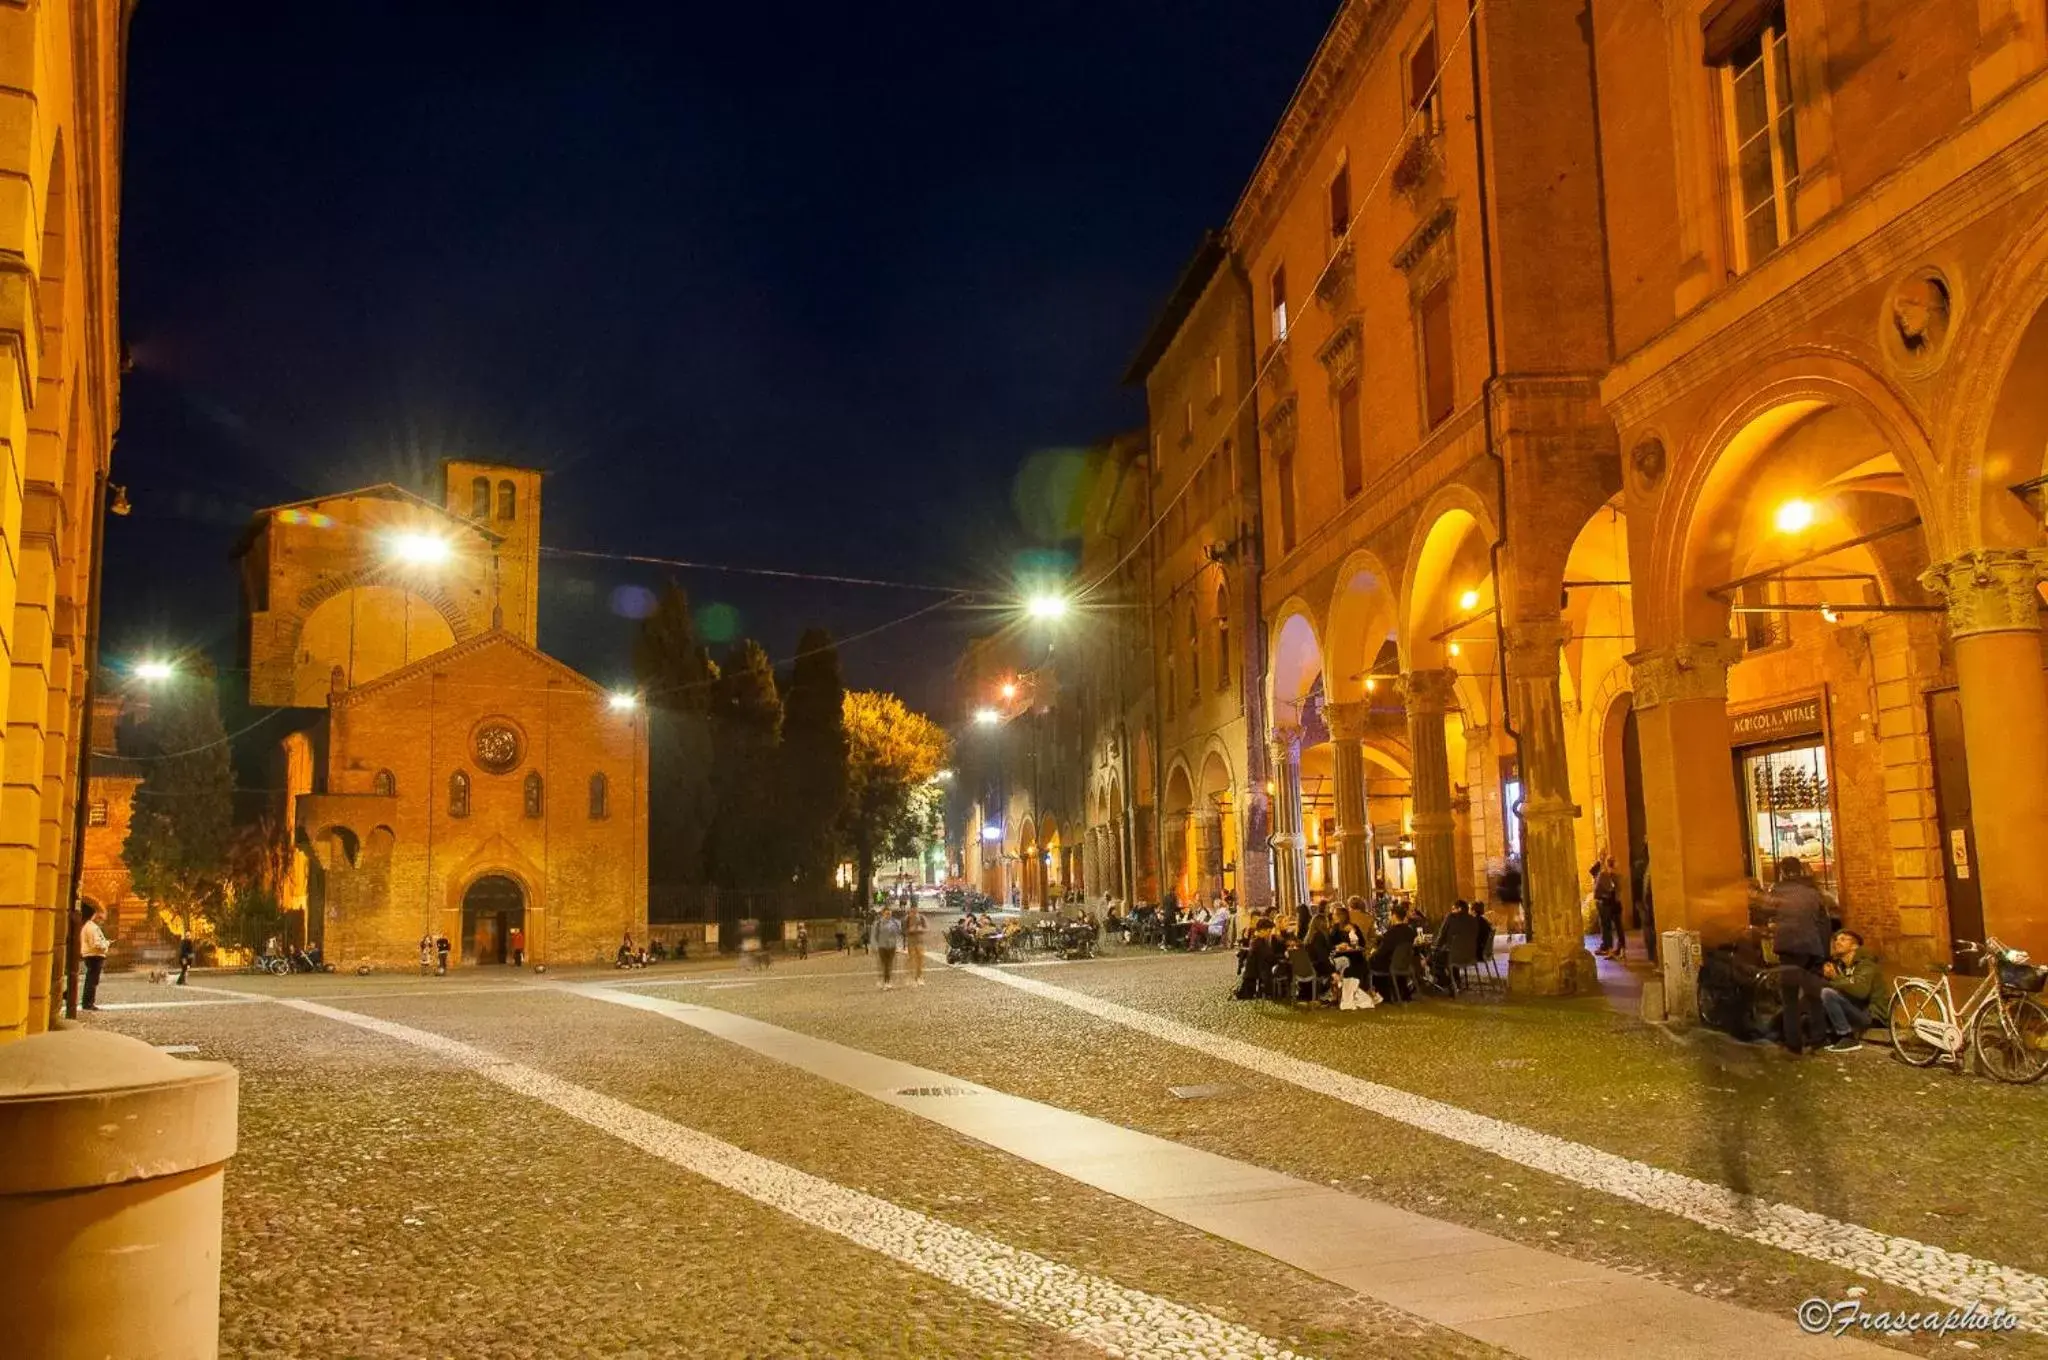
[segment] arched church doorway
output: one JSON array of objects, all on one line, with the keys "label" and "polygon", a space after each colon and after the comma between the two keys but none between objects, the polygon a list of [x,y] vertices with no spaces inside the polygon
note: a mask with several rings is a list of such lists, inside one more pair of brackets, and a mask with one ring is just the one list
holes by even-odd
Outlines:
[{"label": "arched church doorway", "polygon": [[481,965],[504,964],[509,961],[509,933],[516,926],[524,929],[524,897],[522,888],[515,880],[503,875],[488,875],[475,881],[464,894],[462,913],[462,936],[467,945],[468,962]]}]

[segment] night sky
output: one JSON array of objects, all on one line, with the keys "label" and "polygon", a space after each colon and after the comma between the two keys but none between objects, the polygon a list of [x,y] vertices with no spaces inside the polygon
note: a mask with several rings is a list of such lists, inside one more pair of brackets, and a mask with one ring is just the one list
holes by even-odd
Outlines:
[{"label": "night sky", "polygon": [[[1124,367],[1204,229],[1222,224],[1334,9],[1334,0],[885,6],[400,4],[144,3],[136,10],[129,54],[121,281],[124,336],[132,354],[112,480],[128,485],[135,513],[108,521],[103,655],[114,663],[162,646],[200,646],[231,663],[239,600],[228,553],[254,508],[379,481],[431,487],[445,455],[544,467],[546,545],[998,589],[1025,555],[1062,546],[1044,471],[1068,450],[1142,421],[1142,395],[1118,386]],[[677,575],[717,633],[736,626],[784,658],[807,623],[857,634],[932,602],[929,595],[551,558],[543,575],[541,644],[599,680],[624,678],[633,623],[614,604]],[[844,651],[849,683],[889,687],[943,714],[949,668],[964,638],[990,618],[955,608],[880,632]]]}]

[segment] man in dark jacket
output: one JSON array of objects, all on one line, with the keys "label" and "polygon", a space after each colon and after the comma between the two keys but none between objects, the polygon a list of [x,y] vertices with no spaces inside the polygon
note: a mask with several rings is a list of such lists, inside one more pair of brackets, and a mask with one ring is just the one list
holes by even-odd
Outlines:
[{"label": "man in dark jacket", "polygon": [[1830,957],[1822,967],[1823,986],[1820,995],[1831,1039],[1829,1051],[1848,1052],[1862,1048],[1861,1035],[1869,1026],[1882,998],[1882,975],[1876,956],[1864,948],[1860,934],[1844,929],[1833,936]]},{"label": "man in dark jacket", "polygon": [[1798,858],[1786,857],[1778,861],[1776,882],[1767,897],[1772,908],[1775,950],[1778,956],[1784,1047],[1794,1055],[1804,1051],[1810,1016],[1816,1035],[1825,1031],[1826,1018],[1820,994],[1822,985],[1818,970],[1827,955],[1832,924],[1822,894]]},{"label": "man in dark jacket", "polygon": [[1412,995],[1413,983],[1410,977],[1393,978],[1392,967],[1396,952],[1406,945],[1411,957],[1417,933],[1416,927],[1411,923],[1409,907],[1404,903],[1396,902],[1391,909],[1391,923],[1381,935],[1368,962],[1368,973],[1372,984],[1386,1000],[1406,1000]]}]

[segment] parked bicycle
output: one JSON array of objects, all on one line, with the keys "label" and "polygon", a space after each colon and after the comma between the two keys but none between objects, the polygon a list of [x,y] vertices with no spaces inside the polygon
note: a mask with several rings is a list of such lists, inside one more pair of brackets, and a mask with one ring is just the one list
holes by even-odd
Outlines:
[{"label": "parked bicycle", "polygon": [[1951,979],[1956,969],[1936,963],[1937,979],[1910,978],[1899,981],[1892,995],[1889,1027],[1894,1048],[1904,1061],[1921,1068],[1943,1059],[1963,1071],[1967,1052],[1974,1047],[1980,1067],[2000,1081],[2025,1085],[2048,1073],[2048,1012],[2034,998],[2048,983],[2048,967],[2032,964],[2028,955],[1988,936],[1982,945],[1956,940],[1957,955],[1979,958],[1987,966],[1969,995],[1958,1007]]}]

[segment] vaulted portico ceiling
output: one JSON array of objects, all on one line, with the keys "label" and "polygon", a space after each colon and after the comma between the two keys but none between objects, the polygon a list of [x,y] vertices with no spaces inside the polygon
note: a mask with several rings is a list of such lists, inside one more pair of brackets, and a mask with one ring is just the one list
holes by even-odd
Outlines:
[{"label": "vaulted portico ceiling", "polygon": [[1232,244],[1249,255],[1252,245],[1269,227],[1306,154],[1344,94],[1377,51],[1399,9],[1389,0],[1346,0],[1326,32],[1229,219],[1228,236]]}]

